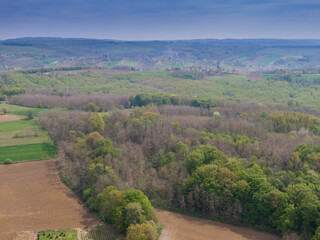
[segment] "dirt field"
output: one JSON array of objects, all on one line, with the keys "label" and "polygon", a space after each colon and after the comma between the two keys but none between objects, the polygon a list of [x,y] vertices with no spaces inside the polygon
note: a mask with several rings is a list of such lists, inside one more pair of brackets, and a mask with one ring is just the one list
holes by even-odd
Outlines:
[{"label": "dirt field", "polygon": [[0,122],[5,122],[19,120],[24,118],[20,116],[4,115],[0,115]]},{"label": "dirt field", "polygon": [[1,240],[12,240],[16,232],[27,231],[35,231],[82,227],[95,225],[99,222],[97,218],[88,212],[73,193],[59,180],[57,167],[55,160],[48,160],[46,161],[32,162],[9,165],[4,165],[0,166],[0,232]]},{"label": "dirt field", "polygon": [[245,228],[237,227],[213,221],[192,217],[161,210],[157,210],[158,217],[160,221],[164,226],[161,236],[159,240],[275,240],[280,239],[273,235]]}]

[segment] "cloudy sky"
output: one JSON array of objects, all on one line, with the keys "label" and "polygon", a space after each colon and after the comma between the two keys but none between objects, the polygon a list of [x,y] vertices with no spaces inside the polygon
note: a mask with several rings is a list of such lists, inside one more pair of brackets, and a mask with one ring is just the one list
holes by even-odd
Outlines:
[{"label": "cloudy sky", "polygon": [[320,38],[320,0],[20,0],[19,0],[0,0],[0,39],[32,36],[77,37],[128,40],[157,40],[172,39],[231,38]]}]

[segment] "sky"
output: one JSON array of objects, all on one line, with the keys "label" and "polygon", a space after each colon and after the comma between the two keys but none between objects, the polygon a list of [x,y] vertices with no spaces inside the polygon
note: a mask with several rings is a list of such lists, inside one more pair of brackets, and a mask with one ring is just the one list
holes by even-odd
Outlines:
[{"label": "sky", "polygon": [[18,0],[0,0],[0,39],[5,39],[23,37],[71,37],[128,40],[163,40],[212,38],[216,39],[233,38],[271,38],[294,39],[320,39],[320,0],[19,0]]}]

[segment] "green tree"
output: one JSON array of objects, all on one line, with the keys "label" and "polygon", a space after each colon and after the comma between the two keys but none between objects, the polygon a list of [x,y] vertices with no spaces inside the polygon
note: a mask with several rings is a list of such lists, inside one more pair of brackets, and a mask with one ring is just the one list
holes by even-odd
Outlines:
[{"label": "green tree", "polygon": [[205,158],[203,152],[202,152],[198,150],[195,150],[191,152],[186,159],[186,167],[189,173],[191,173],[197,169],[197,167],[201,166],[203,163]]},{"label": "green tree", "polygon": [[102,117],[99,114],[95,113],[93,115],[92,113],[89,119],[89,122],[90,128],[92,132],[100,132],[100,133],[104,131],[105,125],[105,124]]},{"label": "green tree", "polygon": [[144,212],[140,204],[141,203],[133,202],[131,203],[129,203],[126,207],[126,219],[125,221],[127,226],[129,226],[132,224],[140,224],[146,221],[146,219],[144,215]]}]

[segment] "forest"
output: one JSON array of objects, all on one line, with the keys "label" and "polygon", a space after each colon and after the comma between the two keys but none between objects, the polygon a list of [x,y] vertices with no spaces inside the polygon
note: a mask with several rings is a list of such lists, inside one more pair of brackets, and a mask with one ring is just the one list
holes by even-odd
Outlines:
[{"label": "forest", "polygon": [[128,240],[132,232],[139,232],[140,228],[155,238],[161,231],[161,226],[157,221],[151,206],[187,213],[238,225],[244,225],[285,236],[294,234],[302,239],[318,239],[320,235],[319,221],[320,213],[320,180],[319,176],[320,164],[320,118],[310,113],[296,112],[289,108],[277,108],[242,102],[221,102],[209,105],[196,105],[191,101],[181,101],[161,101],[155,96],[138,95],[129,99],[129,104],[124,108],[115,107],[107,112],[85,111],[78,110],[65,113],[54,109],[40,113],[39,122],[58,147],[62,180],[79,195],[91,210],[97,212],[100,217],[111,223],[120,232],[127,232]]}]

